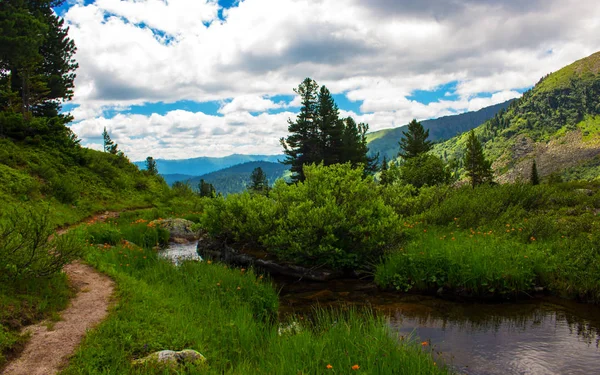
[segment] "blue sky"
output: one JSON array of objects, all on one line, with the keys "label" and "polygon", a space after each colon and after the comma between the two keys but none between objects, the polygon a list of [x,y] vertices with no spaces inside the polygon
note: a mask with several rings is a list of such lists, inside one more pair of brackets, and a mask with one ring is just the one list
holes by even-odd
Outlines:
[{"label": "blue sky", "polygon": [[234,154],[279,154],[281,150],[278,139],[287,135],[287,120],[294,117],[300,107],[293,90],[307,75],[330,89],[343,115],[369,124],[371,130],[400,126],[415,118],[421,120],[475,110],[519,96],[542,76],[600,49],[600,34],[595,26],[600,18],[600,6],[573,0],[533,0],[525,4],[517,0],[504,0],[445,2],[426,0],[419,2],[379,0],[246,0],[242,1],[186,0],[73,0],[55,10],[66,20],[78,49],[75,57],[79,64],[73,101],[63,107],[75,117],[72,128],[86,146],[99,149],[98,136],[104,127],[132,160],[142,160],[148,155],[171,159]]}]

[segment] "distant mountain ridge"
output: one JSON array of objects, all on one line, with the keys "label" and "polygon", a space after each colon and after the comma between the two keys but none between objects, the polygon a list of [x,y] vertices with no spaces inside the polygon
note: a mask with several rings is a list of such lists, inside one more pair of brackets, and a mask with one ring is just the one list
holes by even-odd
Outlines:
[{"label": "distant mountain ridge", "polygon": [[[156,159],[157,169],[161,175],[166,175],[179,174],[191,176],[199,176],[239,164],[255,161],[260,161],[277,162],[284,159],[284,155],[248,155],[235,154],[223,157],[201,157],[195,158],[174,160]],[[145,169],[145,161],[133,162],[141,169]]]},{"label": "distant mountain ridge", "polygon": [[[543,178],[555,173],[566,179],[600,180],[600,51],[588,57],[577,61],[543,78],[519,99],[511,103],[509,107],[475,129],[475,133],[483,143],[486,155],[491,162],[498,182],[513,182],[520,179],[527,181],[531,172],[532,164],[535,159],[539,176]],[[463,134],[434,146],[434,153],[446,159],[462,160],[466,142],[467,135]]]},{"label": "distant mountain ridge", "polygon": [[271,186],[278,178],[285,178],[289,171],[289,166],[283,164],[264,161],[253,161],[237,165],[200,176],[194,177],[187,181],[193,186],[197,186],[202,178],[207,182],[213,184],[217,192],[225,195],[245,191],[250,182],[252,171],[256,168],[260,167],[266,175],[268,181]]},{"label": "distant mountain ridge", "polygon": [[[446,140],[475,128],[491,118],[502,109],[506,109],[514,99],[505,102],[483,108],[479,110],[455,115],[446,116],[435,119],[420,121],[424,128],[430,130],[429,139],[434,141]],[[407,130],[407,124],[396,128],[385,129],[367,134],[367,139],[370,155],[376,155],[378,152],[381,161],[385,155],[388,160],[396,159],[399,149],[398,142],[402,136],[402,132]]]}]

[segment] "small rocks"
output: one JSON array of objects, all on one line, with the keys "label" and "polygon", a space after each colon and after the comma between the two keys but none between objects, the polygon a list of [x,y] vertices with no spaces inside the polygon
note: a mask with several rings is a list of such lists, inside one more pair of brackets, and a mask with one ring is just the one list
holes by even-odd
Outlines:
[{"label": "small rocks", "polygon": [[174,369],[176,367],[189,365],[196,366],[200,366],[206,363],[206,358],[200,353],[194,350],[189,349],[185,349],[180,351],[164,350],[153,353],[141,359],[134,360],[132,364],[135,366],[143,367],[150,366],[162,366]]}]

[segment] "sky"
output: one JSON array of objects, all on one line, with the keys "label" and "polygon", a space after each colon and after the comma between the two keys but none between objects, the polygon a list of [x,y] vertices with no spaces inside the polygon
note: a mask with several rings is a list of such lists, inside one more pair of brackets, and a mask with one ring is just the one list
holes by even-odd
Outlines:
[{"label": "sky", "polygon": [[86,147],[101,149],[101,134],[105,126],[113,139],[131,160],[142,160],[149,156],[165,159],[182,159],[201,156],[219,157],[234,154],[281,154],[279,138],[287,136],[288,119],[294,119],[299,109],[299,101],[293,90],[308,76],[330,89],[342,114],[369,124],[371,131],[404,125],[414,118],[422,120],[475,110],[519,96],[545,75],[600,50],[600,2],[568,0],[243,0],[68,0],[56,12],[65,19],[78,50],[75,56],[78,64],[74,99],[63,107],[76,118],[71,126]]}]

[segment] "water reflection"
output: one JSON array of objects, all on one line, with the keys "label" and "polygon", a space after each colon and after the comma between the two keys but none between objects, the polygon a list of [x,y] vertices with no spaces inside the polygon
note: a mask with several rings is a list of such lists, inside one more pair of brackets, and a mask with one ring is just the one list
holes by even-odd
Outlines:
[{"label": "water reflection", "polygon": [[429,349],[460,373],[485,375],[512,374],[600,374],[600,308],[552,298],[513,303],[497,304],[456,303],[431,297],[379,292],[365,284],[351,280],[331,282],[327,284],[311,283],[297,283],[287,280],[277,280],[281,288],[281,313],[309,313],[314,305],[325,307],[371,306],[377,313],[386,315],[391,326],[402,336],[416,335],[419,341],[429,341]]}]

